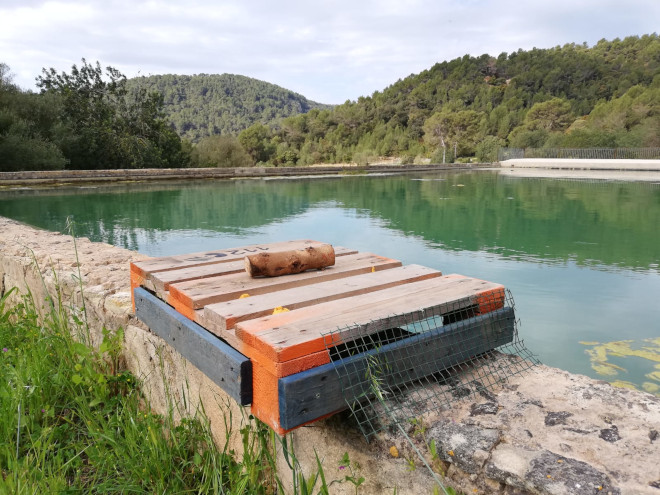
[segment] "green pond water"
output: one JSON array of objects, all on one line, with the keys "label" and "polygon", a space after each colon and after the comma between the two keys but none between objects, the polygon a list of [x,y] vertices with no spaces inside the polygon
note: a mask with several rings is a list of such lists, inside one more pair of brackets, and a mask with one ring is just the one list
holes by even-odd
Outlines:
[{"label": "green pond water", "polygon": [[314,239],[436,268],[446,274],[459,273],[504,284],[514,295],[522,340],[543,363],[660,394],[660,183],[515,178],[488,171],[424,175],[352,176],[317,178],[215,181],[155,184],[134,183],[114,186],[60,188],[44,190],[10,189],[0,190],[0,215],[52,230],[64,231],[68,215],[74,218],[76,235],[158,256],[234,247],[246,244],[305,238]]}]

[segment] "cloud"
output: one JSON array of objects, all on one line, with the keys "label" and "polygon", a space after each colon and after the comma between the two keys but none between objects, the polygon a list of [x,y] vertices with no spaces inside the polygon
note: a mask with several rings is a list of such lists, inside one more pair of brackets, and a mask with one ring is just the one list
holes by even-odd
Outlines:
[{"label": "cloud", "polygon": [[506,0],[389,0],[375,1],[319,0],[315,2],[283,1],[196,0],[187,3],[162,0],[142,1],[113,0],[105,1],[69,1],[5,0],[0,8],[0,61],[7,63],[15,74],[15,82],[26,88],[34,88],[34,79],[45,66],[67,71],[82,58],[116,67],[130,77],[140,74],[181,73],[236,73],[275,83],[321,102],[338,103],[383,89],[398,79],[431,67],[435,63],[466,55],[497,54],[535,47],[550,47],[572,42],[593,44],[600,39],[652,33],[660,13],[660,3],[656,0],[593,0],[520,1]]}]

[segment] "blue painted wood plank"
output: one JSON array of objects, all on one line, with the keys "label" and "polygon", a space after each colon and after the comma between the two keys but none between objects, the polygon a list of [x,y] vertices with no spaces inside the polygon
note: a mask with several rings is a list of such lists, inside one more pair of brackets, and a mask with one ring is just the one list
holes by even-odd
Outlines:
[{"label": "blue painted wood plank", "polygon": [[[371,395],[368,382],[364,379],[370,356],[377,357],[379,362],[387,363],[385,371],[380,378],[390,387],[414,381],[459,364],[473,357],[513,341],[515,316],[513,308],[503,308],[492,312],[436,328],[380,347],[369,351],[279,379],[278,384],[280,424],[283,429],[291,429],[328,414],[345,409],[348,403],[358,399],[364,394]],[[337,368],[341,371],[341,381]]]},{"label": "blue painted wood plank", "polygon": [[252,402],[252,366],[250,360],[223,341],[196,323],[183,316],[167,304],[142,288],[135,288],[134,293],[136,317],[148,326],[156,334],[161,337],[240,404],[247,405]]}]

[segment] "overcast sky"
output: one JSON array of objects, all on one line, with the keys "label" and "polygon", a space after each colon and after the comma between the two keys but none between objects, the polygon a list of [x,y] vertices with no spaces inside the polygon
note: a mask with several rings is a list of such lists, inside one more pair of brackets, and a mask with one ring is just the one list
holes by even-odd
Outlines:
[{"label": "overcast sky", "polygon": [[152,1],[128,0],[76,1],[0,0],[0,61],[9,65],[16,84],[25,89],[35,89],[34,81],[44,66],[67,72],[84,57],[89,61],[114,66],[126,75],[222,73],[240,74],[274,83],[322,103],[339,103],[372,94],[411,74],[430,68],[433,64],[463,56],[510,52],[518,49],[547,48],[572,42],[594,44],[599,40],[654,33],[660,25],[660,0],[336,0],[274,1],[232,0]]}]

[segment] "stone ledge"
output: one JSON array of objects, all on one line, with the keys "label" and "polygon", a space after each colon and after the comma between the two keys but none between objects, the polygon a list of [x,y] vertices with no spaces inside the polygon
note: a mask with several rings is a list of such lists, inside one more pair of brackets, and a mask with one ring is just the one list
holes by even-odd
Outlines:
[{"label": "stone ledge", "polygon": [[168,169],[129,169],[107,170],[71,170],[0,172],[0,186],[36,186],[109,182],[155,181],[246,178],[353,174],[404,173],[449,170],[463,170],[491,166],[491,164],[399,165],[383,165],[375,164],[364,167],[337,165],[312,166],[308,167],[257,167],[235,168],[190,168]]}]

